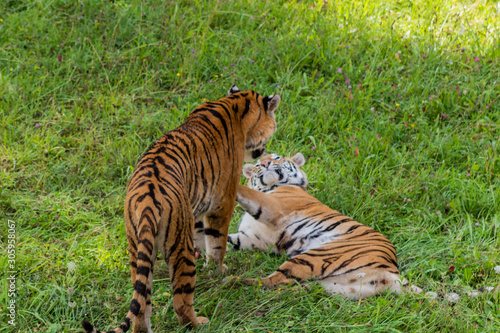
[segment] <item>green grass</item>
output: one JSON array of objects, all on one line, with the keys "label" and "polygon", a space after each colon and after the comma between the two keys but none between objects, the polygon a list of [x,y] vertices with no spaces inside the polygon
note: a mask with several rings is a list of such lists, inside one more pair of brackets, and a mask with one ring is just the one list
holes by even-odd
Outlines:
[{"label": "green grass", "polygon": [[[240,89],[281,94],[283,101],[277,113],[279,127],[267,151],[288,155],[301,151],[306,157],[311,193],[328,205],[384,233],[397,247],[402,274],[420,287],[435,291],[463,291],[484,286],[499,286],[500,276],[492,268],[500,264],[500,156],[500,8],[495,1],[327,1],[186,1],[8,0],[0,2],[0,215],[5,226],[9,218],[17,223],[17,328],[7,325],[7,284],[3,275],[0,290],[0,332],[81,332],[80,321],[86,317],[100,329],[114,329],[125,316],[132,295],[122,215],[125,187],[139,157],[158,136],[180,124],[192,109],[204,101],[219,99],[235,81]],[[454,306],[412,295],[387,295],[355,302],[326,294],[312,282],[310,290],[292,286],[272,291],[222,284],[223,275],[211,274],[199,264],[194,309],[211,320],[200,332],[408,332],[491,332],[500,330],[500,309],[498,293],[465,300]],[[174,313],[166,266],[160,259],[155,270],[153,324],[154,332],[181,331]],[[249,278],[272,273],[286,258],[258,252],[229,252],[225,258],[230,274]],[[0,232],[2,253],[7,245],[7,227]],[[238,207],[230,229],[235,232],[241,211]],[[8,271],[6,255],[0,257],[1,272]]]}]

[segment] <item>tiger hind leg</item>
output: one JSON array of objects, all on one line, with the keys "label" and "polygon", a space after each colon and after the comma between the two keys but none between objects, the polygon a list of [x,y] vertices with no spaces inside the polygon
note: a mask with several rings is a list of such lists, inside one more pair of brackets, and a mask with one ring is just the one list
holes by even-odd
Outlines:
[{"label": "tiger hind leg", "polygon": [[[388,272],[366,267],[363,269],[356,270],[343,274],[341,270],[337,276],[331,275],[334,271],[338,271],[338,264],[332,264],[329,270],[323,272],[323,260],[316,261],[317,257],[311,257],[309,252],[298,255],[282,264],[278,270],[267,277],[260,280],[256,279],[238,279],[245,284],[261,284],[267,288],[273,288],[279,285],[290,284],[295,283],[295,281],[302,282],[311,278],[318,281],[325,289],[325,291],[334,294],[341,294],[353,300],[372,296],[383,292],[387,290],[395,292],[402,292],[404,288],[417,288],[413,286],[404,287],[406,281],[401,279],[399,275]],[[339,264],[344,261],[340,259]]]},{"label": "tiger hind leg", "polygon": [[[150,333],[152,332],[150,319],[152,311],[151,304],[151,300],[154,264],[155,264],[157,253],[157,248],[153,245],[152,250],[147,238],[143,238],[139,244],[138,236],[135,232],[130,221],[127,221],[126,227],[131,273],[131,280],[134,287],[136,286],[137,277],[138,278],[142,279],[141,275],[144,275],[145,265],[142,263],[149,263],[149,272],[147,276],[145,306],[140,306],[139,311],[135,319],[133,327],[133,332],[143,332]],[[151,230],[147,230],[144,234],[149,234]],[[147,215],[151,213],[149,210],[144,214]],[[140,252],[138,252],[138,248],[142,248]],[[138,273],[138,267],[140,267],[139,274]],[[148,253],[150,249],[152,253]],[[139,256],[141,261],[139,264]]]},{"label": "tiger hind leg", "polygon": [[[193,304],[194,298],[196,270],[194,259],[195,253],[193,235],[193,228],[182,228],[183,221],[170,221],[170,223],[175,223],[178,227],[179,233],[174,236],[175,240],[165,240],[162,250],[168,266],[173,293],[173,307],[178,319],[180,325],[190,324],[195,327],[199,324],[208,322],[208,319],[204,317],[196,317]],[[192,216],[183,216],[186,220],[187,225],[194,225]]]},{"label": "tiger hind leg", "polygon": [[280,266],[278,270],[267,277],[263,278],[259,281],[258,279],[240,279],[241,282],[245,284],[254,284],[258,285],[261,284],[267,288],[272,289],[279,285],[293,284],[295,281],[300,282],[321,274],[321,267],[316,267],[312,265],[305,264],[307,258],[305,254],[301,254],[287,261]]},{"label": "tiger hind leg", "polygon": [[149,273],[147,284],[147,288],[146,293],[147,293],[146,300],[146,306],[144,312],[139,312],[134,326],[133,333],[137,333],[141,332],[148,333],[152,333],[151,324],[152,305],[151,304],[152,287],[153,279],[153,272],[154,260],[153,258],[152,267]]}]

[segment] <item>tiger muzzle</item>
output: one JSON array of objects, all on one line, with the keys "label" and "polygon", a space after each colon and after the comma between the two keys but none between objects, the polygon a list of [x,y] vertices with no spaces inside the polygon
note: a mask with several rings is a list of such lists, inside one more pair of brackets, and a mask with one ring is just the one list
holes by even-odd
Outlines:
[{"label": "tiger muzzle", "polygon": [[260,157],[263,154],[264,150],[265,149],[260,149],[252,151],[252,158],[256,159]]}]

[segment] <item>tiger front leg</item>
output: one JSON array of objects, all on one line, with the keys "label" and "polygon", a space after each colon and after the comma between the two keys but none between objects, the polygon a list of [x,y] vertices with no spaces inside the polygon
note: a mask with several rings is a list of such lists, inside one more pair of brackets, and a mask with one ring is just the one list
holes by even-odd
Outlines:
[{"label": "tiger front leg", "polygon": [[205,227],[204,231],[205,235],[206,252],[209,258],[214,260],[221,271],[225,271],[228,267],[223,264],[223,260],[226,252],[226,245],[228,237],[228,231],[231,218],[234,207],[234,205],[225,205],[224,207],[215,212],[205,216]]},{"label": "tiger front leg", "polygon": [[236,200],[244,210],[252,216],[256,220],[262,223],[269,223],[271,224],[276,221],[283,215],[280,202],[277,200],[270,194],[263,193],[252,189],[242,185],[238,185]]}]

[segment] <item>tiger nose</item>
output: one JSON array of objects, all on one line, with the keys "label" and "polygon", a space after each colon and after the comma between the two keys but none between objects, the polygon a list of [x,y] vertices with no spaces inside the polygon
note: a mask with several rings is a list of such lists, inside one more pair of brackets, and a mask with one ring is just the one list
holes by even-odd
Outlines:
[{"label": "tiger nose", "polygon": [[264,161],[262,164],[263,166],[267,168],[270,164],[270,161]]}]

